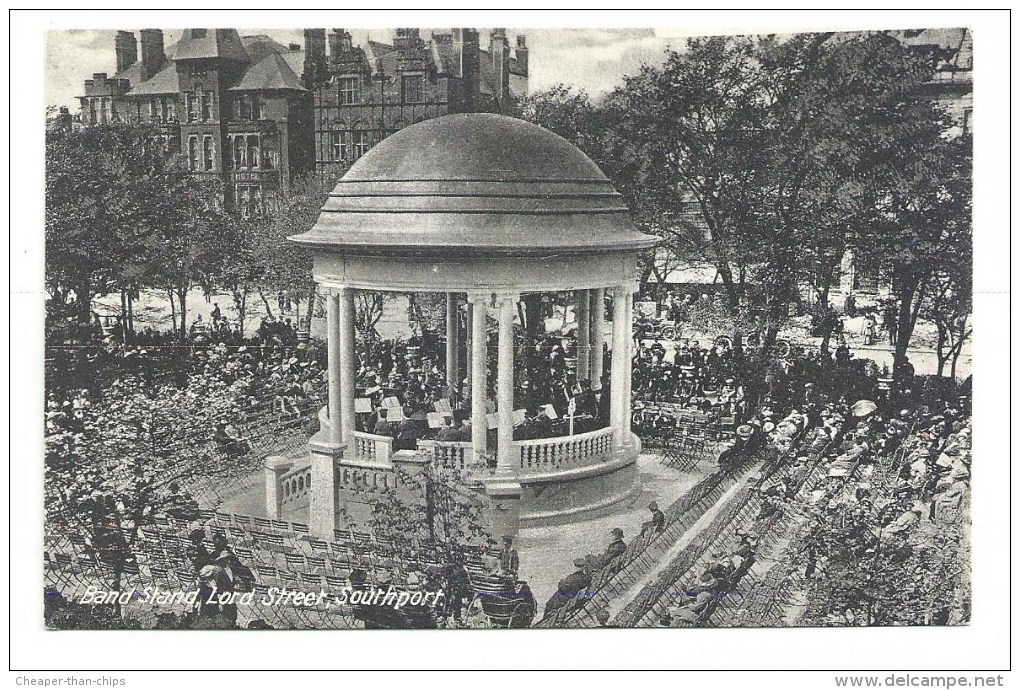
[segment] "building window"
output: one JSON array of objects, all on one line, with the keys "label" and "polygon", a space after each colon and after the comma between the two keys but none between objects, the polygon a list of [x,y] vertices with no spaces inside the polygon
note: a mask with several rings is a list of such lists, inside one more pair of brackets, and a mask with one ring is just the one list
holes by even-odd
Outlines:
[{"label": "building window", "polygon": [[258,135],[249,135],[246,137],[247,141],[247,163],[249,168],[256,169],[260,168],[260,139]]},{"label": "building window", "polygon": [[424,102],[425,90],[425,84],[424,75],[406,75],[401,77],[401,89],[402,101],[405,103],[417,103]]},{"label": "building window", "polygon": [[248,96],[244,95],[237,96],[236,107],[236,115],[237,119],[250,119],[251,115],[251,104]]},{"label": "building window", "polygon": [[212,92],[203,92],[201,96],[202,118],[203,121],[208,121],[213,119],[213,109],[212,105],[213,101],[213,96]]},{"label": "building window", "polygon": [[332,156],[332,160],[345,160],[347,157],[346,153],[347,145],[347,140],[346,132],[330,131],[330,148]]},{"label": "building window", "polygon": [[237,209],[240,215],[245,218],[262,215],[264,210],[262,187],[257,185],[239,185],[236,189],[235,196],[237,203]]},{"label": "building window", "polygon": [[199,169],[199,145],[197,135],[189,137],[188,149],[189,169],[194,171]]},{"label": "building window", "polygon": [[96,104],[96,99],[92,98],[94,99],[89,99],[90,123],[94,125],[98,123],[98,118]]},{"label": "building window", "polygon": [[214,166],[214,146],[212,137],[206,134],[203,139],[203,152],[204,170],[213,170]]},{"label": "building window", "polygon": [[175,104],[174,100],[165,97],[162,102],[164,117],[164,121],[171,122],[176,119]]},{"label": "building window", "polygon": [[197,101],[195,93],[185,93],[186,100],[187,120],[189,122],[193,122],[197,121]]},{"label": "building window", "polygon": [[360,93],[357,78],[346,78],[339,78],[338,86],[339,102],[340,105],[355,104],[360,102]]},{"label": "building window", "polygon": [[261,97],[258,93],[249,95],[242,95],[238,97],[236,104],[236,110],[237,118],[243,120],[257,120],[262,118],[262,106]]},{"label": "building window", "polygon": [[369,131],[355,131],[351,133],[351,142],[352,160],[356,160],[365,154],[371,147],[371,139]]},{"label": "building window", "polygon": [[236,171],[246,167],[246,150],[244,138],[243,136],[231,136],[232,146],[233,166]]},{"label": "building window", "polygon": [[260,169],[260,162],[262,167],[270,167],[268,159],[261,155],[261,143],[260,136],[256,134],[239,134],[231,136],[233,168],[238,170],[247,169]]}]

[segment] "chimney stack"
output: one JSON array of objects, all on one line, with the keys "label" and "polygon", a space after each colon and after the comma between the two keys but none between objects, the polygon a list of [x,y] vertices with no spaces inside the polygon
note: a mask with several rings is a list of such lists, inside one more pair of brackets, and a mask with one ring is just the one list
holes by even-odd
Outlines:
[{"label": "chimney stack", "polygon": [[138,58],[138,49],[137,42],[133,33],[126,31],[118,31],[115,38],[116,69],[117,73],[121,73],[137,62]]},{"label": "chimney stack", "polygon": [[142,29],[140,33],[141,49],[141,80],[146,81],[162,69],[166,61],[164,46],[164,39],[162,31],[158,29]]},{"label": "chimney stack", "polygon": [[526,76],[528,73],[528,48],[526,44],[526,37],[523,35],[518,35],[516,38],[515,56],[518,73]]},{"label": "chimney stack", "polygon": [[454,28],[452,31],[453,35],[454,57],[454,76],[461,77],[462,106],[465,112],[470,112],[474,110],[479,89],[479,36],[477,30],[468,28]]},{"label": "chimney stack", "polygon": [[306,88],[313,88],[320,78],[319,71],[325,67],[326,49],[326,29],[304,29],[305,52],[304,61],[303,76]]},{"label": "chimney stack", "polygon": [[496,86],[496,98],[501,104],[509,99],[509,68],[510,64],[509,53],[509,45],[504,28],[492,29],[490,36],[490,44],[489,49],[492,61],[494,73],[497,81]]},{"label": "chimney stack", "polygon": [[351,34],[343,29],[334,28],[332,32],[329,36],[329,49],[330,57],[333,62],[339,61],[342,56],[352,51],[353,47]]}]

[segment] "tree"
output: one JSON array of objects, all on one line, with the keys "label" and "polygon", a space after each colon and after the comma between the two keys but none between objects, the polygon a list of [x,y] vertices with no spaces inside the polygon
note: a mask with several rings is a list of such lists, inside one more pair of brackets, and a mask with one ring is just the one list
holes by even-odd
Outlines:
[{"label": "tree", "polygon": [[950,376],[955,379],[957,362],[964,344],[972,332],[972,327],[968,324],[972,306],[972,236],[970,232],[954,233],[954,248],[943,257],[931,278],[931,287],[922,305],[920,316],[934,323],[937,332],[936,349],[938,364],[937,375],[944,376],[945,364],[951,360]]},{"label": "tree", "polygon": [[138,258],[151,245],[150,234],[168,200],[159,198],[161,191],[173,188],[184,177],[177,164],[151,130],[135,127],[103,126],[77,130],[66,128],[51,129],[46,136],[46,285],[53,311],[60,314],[67,313],[83,327],[90,325],[92,300],[122,287],[137,287],[148,278]]},{"label": "tree", "polygon": [[334,171],[327,173],[313,172],[293,180],[288,191],[277,196],[274,203],[270,206],[268,222],[261,230],[263,233],[254,256],[263,268],[260,284],[261,292],[283,292],[299,303],[306,299],[306,318],[310,320],[315,299],[315,286],[312,276],[312,254],[286,238],[307,231],[315,224],[329,192],[337,182],[343,171]]},{"label": "tree", "polygon": [[952,139],[943,138],[940,132],[918,132],[915,145],[903,153],[904,164],[885,178],[879,208],[878,231],[866,239],[871,251],[882,258],[883,272],[890,282],[898,307],[894,353],[898,362],[905,358],[916,324],[926,303],[939,302],[936,312],[944,322],[947,314],[969,307],[970,280],[962,277],[970,271],[969,261],[972,232],[971,219],[971,142],[968,136]]},{"label": "tree", "polygon": [[376,327],[384,314],[386,304],[396,297],[393,293],[375,290],[356,290],[355,295],[355,328],[365,343],[374,340],[379,337]]},{"label": "tree", "polygon": [[164,290],[170,299],[172,310],[181,340],[187,337],[187,295],[194,287],[202,287],[208,292],[213,291],[218,267],[230,259],[232,252],[227,220],[222,208],[220,184],[200,179],[187,173],[180,177],[166,180],[166,184],[154,189],[149,202],[154,214],[147,245],[140,254],[140,260],[146,263],[144,270],[150,277],[150,286]]},{"label": "tree", "polygon": [[374,501],[370,526],[377,535],[394,537],[419,544],[431,543],[441,546],[448,563],[457,561],[462,556],[461,551],[464,546],[483,543],[489,535],[483,525],[483,502],[478,493],[461,470],[446,466],[426,452],[426,462],[412,469],[401,467],[396,470],[394,482]]},{"label": "tree", "polygon": [[211,256],[208,269],[209,281],[214,288],[226,290],[231,294],[239,320],[239,328],[244,332],[250,294],[263,290],[268,283],[267,274],[271,267],[265,258],[276,255],[283,249],[269,233],[270,224],[265,217],[242,217],[237,214],[224,214],[222,220],[221,251]]}]

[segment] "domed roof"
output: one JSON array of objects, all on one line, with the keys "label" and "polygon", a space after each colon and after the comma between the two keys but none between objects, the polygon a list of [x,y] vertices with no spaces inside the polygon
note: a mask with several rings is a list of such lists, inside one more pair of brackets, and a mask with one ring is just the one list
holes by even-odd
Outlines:
[{"label": "domed roof", "polygon": [[307,233],[291,238],[298,243],[349,253],[444,254],[531,254],[549,252],[582,253],[637,250],[653,246],[658,240],[635,230],[623,199],[603,173],[584,153],[561,137],[541,127],[513,118],[494,114],[476,113],[450,115],[424,121],[398,131],[371,149],[354,164],[329,195],[315,225]]}]

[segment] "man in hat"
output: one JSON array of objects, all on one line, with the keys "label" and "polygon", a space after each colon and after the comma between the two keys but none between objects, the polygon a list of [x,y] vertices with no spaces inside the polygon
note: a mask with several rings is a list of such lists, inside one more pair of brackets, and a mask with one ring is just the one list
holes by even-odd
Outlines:
[{"label": "man in hat", "polygon": [[188,538],[190,544],[186,549],[185,555],[191,563],[196,573],[202,570],[202,568],[211,563],[213,559],[203,543],[205,539],[205,532],[204,528],[196,528],[189,533]]},{"label": "man in hat", "polygon": [[702,621],[704,616],[709,613],[711,604],[716,595],[709,591],[701,591],[682,606],[669,610],[669,627],[686,627]]},{"label": "man in hat", "polygon": [[647,506],[651,513],[651,519],[643,523],[640,534],[644,534],[647,532],[652,532],[656,534],[664,532],[666,524],[664,513],[658,507],[657,502],[653,501]]},{"label": "man in hat", "polygon": [[404,419],[398,423],[395,436],[394,450],[415,450],[417,446],[418,430],[418,424],[410,418],[414,415],[414,409],[409,405],[405,405],[402,410]]},{"label": "man in hat", "polygon": [[608,566],[613,563],[626,552],[627,546],[623,539],[624,534],[621,528],[617,527],[610,530],[611,541],[601,559],[602,568]]},{"label": "man in hat", "polygon": [[574,560],[575,571],[559,582],[557,590],[546,603],[544,615],[548,615],[563,607],[570,599],[582,592],[591,585],[591,577],[585,558],[578,558]]},{"label": "man in hat", "polygon": [[500,566],[503,573],[514,578],[517,577],[519,569],[519,556],[517,550],[513,548],[513,537],[506,535],[502,537],[503,547],[500,553]]}]

